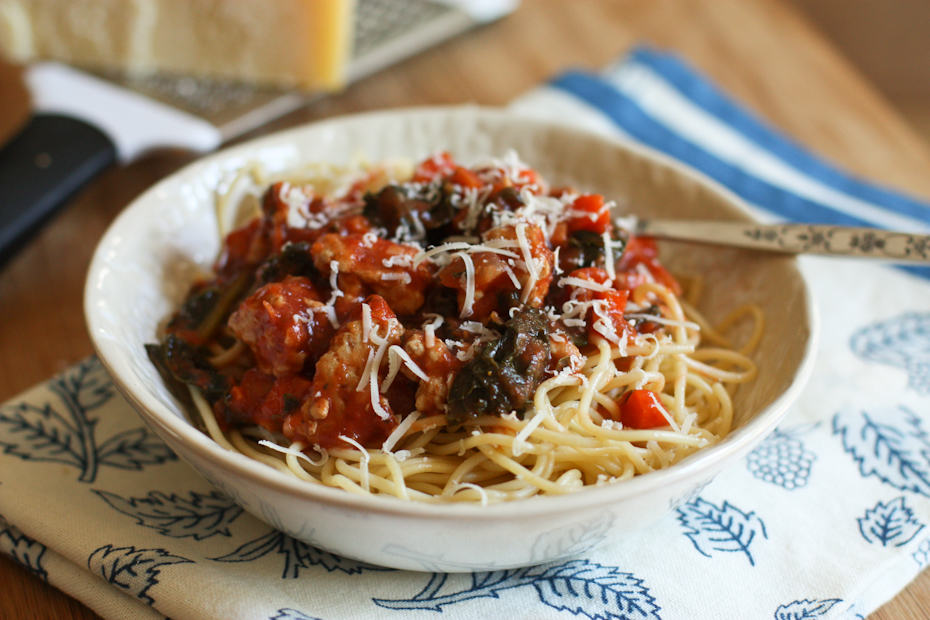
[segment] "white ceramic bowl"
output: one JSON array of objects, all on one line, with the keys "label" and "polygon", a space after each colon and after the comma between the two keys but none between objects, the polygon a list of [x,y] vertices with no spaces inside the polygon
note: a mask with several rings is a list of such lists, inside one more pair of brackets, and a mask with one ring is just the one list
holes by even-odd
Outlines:
[{"label": "white ceramic bowl", "polygon": [[762,306],[767,318],[765,335],[754,357],[760,369],[758,379],[735,394],[735,429],[725,440],[667,469],[619,483],[557,497],[544,497],[493,505],[424,505],[383,497],[363,497],[300,482],[237,453],[225,451],[191,425],[147,358],[142,345],[157,341],[157,327],[180,303],[197,268],[208,268],[220,248],[213,206],[214,189],[229,172],[257,160],[271,171],[286,170],[306,161],[347,162],[362,152],[371,161],[401,157],[416,159],[444,149],[463,161],[512,149],[555,185],[567,184],[615,199],[634,213],[665,217],[747,220],[750,216],[734,196],[695,173],[666,158],[630,144],[496,110],[468,107],[390,111],[335,119],[283,132],[231,148],[193,163],[145,192],[116,219],[102,240],[93,259],[86,284],[85,309],[90,333],[100,357],[122,392],[154,430],[186,461],[250,512],[295,537],[335,553],[376,564],[405,569],[455,571],[487,570],[546,562],[578,554],[612,536],[631,535],[693,496],[721,470],[736,463],[776,426],[808,376],[814,341],[810,297],[793,258],[677,243],[662,246],[663,259],[673,272],[706,274],[703,310],[713,320],[746,301]]}]

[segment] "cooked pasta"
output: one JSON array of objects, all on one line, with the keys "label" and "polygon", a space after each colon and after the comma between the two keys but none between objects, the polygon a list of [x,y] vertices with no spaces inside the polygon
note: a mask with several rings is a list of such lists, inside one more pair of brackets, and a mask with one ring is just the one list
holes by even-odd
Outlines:
[{"label": "cooked pasta", "polygon": [[[563,494],[665,468],[726,436],[733,423],[732,392],[755,376],[756,368],[749,355],[763,334],[763,317],[756,307],[737,308],[721,325],[713,326],[694,309],[701,279],[690,281],[688,295],[659,262],[653,240],[632,235],[604,197],[550,186],[514,154],[464,167],[442,152],[411,168],[397,164],[359,167],[354,173],[319,167],[270,184],[258,167],[245,170],[220,191],[218,215],[226,241],[213,273],[198,283],[167,326],[164,342],[149,346],[150,356],[170,383],[185,383],[205,431],[226,449],[235,450],[309,483],[424,502],[500,502],[542,494]],[[742,323],[753,327],[738,348],[726,335]]]}]

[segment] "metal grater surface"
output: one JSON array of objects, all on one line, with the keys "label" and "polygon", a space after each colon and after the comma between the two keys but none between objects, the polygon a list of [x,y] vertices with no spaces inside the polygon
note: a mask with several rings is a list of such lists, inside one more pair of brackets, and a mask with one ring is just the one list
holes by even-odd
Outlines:
[{"label": "metal grater surface", "polygon": [[[148,97],[202,118],[217,127],[226,141],[291,111],[322,95],[255,87],[250,85],[197,78],[160,75],[141,77],[101,74],[107,79]],[[454,7],[427,0],[356,0],[352,59],[350,63],[348,78],[352,82],[477,24],[472,18]]]},{"label": "metal grater surface", "polygon": [[399,2],[395,0],[358,0],[357,7],[353,51],[354,57],[362,57],[382,47],[387,43],[402,37],[411,29],[430,23],[456,12],[448,6],[424,0],[410,0]]}]

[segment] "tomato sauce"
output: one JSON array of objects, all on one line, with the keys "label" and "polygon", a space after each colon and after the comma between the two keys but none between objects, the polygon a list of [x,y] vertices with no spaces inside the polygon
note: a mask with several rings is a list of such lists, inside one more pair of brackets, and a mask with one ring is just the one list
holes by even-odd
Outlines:
[{"label": "tomato sauce", "polygon": [[[524,412],[537,385],[592,348],[595,340],[631,338],[642,327],[625,319],[631,289],[652,280],[679,294],[680,286],[658,261],[655,242],[620,229],[612,218],[610,203],[600,194],[577,194],[570,188],[549,189],[538,172],[511,160],[465,167],[444,152],[418,163],[410,181],[364,192],[374,173],[339,196],[320,196],[311,188],[276,182],[264,192],[261,215],[226,236],[212,279],[199,283],[169,325],[163,351],[167,367],[181,381],[193,381],[205,391],[223,429],[254,425],[304,446],[347,447],[351,442],[377,448],[414,409],[428,416],[448,414],[450,427],[483,413]],[[639,429],[659,423],[660,404],[633,390],[620,405],[622,422]],[[295,203],[309,225],[293,226]]]}]

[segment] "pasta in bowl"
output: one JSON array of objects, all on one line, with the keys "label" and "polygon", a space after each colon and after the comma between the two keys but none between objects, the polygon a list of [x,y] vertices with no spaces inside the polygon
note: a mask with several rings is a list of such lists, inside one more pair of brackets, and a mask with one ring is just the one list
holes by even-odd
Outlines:
[{"label": "pasta in bowl", "polygon": [[[682,285],[660,264],[654,241],[630,234],[629,225],[601,195],[554,187],[512,151],[502,158],[484,158],[467,168],[444,152],[429,156],[408,172],[400,166],[368,165],[353,172],[317,166],[302,177],[298,170],[250,195],[260,194],[260,208],[241,226],[227,233],[213,273],[197,282],[169,323],[163,343],[147,347],[167,382],[190,385],[194,415],[217,442],[304,480],[363,494],[373,493],[420,501],[506,501],[542,494],[562,494],[660,469],[726,436],[733,416],[730,390],[754,377],[756,365],[715,330],[682,297]],[[750,351],[762,334],[762,315],[756,306],[745,306],[726,323],[745,314],[755,326],[743,350]],[[256,165],[243,174],[249,179],[264,176]],[[224,194],[220,211],[235,207]]]},{"label": "pasta in bowl", "polygon": [[[746,218],[736,201],[697,176],[647,152],[578,131],[490,110],[462,108],[395,112],[341,119],[281,134],[207,158],[158,185],[127,209],[101,243],[87,282],[88,321],[98,352],[129,400],[179,454],[253,513],[318,547],[374,563],[412,569],[474,570],[547,561],[579,552],[578,530],[586,545],[652,521],[693,492],[772,429],[803,380],[812,343],[808,295],[793,260],[679,244],[658,249],[651,240],[634,237],[620,213]],[[449,540],[455,527],[488,525],[465,541]],[[361,151],[375,164],[351,164]]]}]

